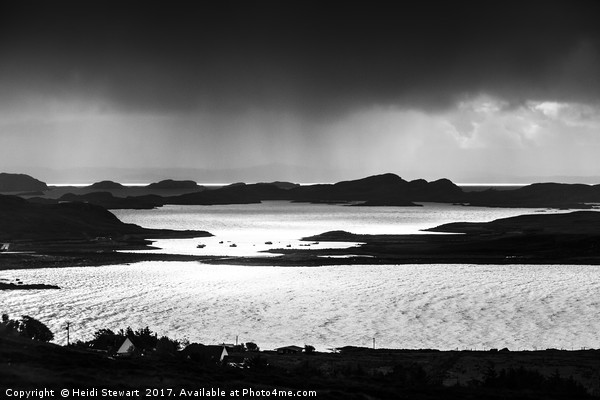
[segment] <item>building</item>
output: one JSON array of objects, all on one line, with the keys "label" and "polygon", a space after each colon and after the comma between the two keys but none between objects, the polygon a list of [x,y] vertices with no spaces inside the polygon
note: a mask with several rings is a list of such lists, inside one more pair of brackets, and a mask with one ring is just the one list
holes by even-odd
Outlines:
[{"label": "building", "polygon": [[287,346],[274,349],[276,350],[278,354],[297,354],[302,352],[303,351],[303,347],[296,346],[294,345],[290,345],[292,346]]},{"label": "building", "polygon": [[129,337],[126,337],[122,344],[121,345],[116,352],[117,357],[118,356],[133,356],[134,354],[138,354],[138,349],[134,344]]},{"label": "building", "polygon": [[224,358],[228,355],[227,349],[223,346],[219,345],[205,345],[193,343],[180,352],[186,358],[203,363],[212,364],[218,364],[222,363]]}]

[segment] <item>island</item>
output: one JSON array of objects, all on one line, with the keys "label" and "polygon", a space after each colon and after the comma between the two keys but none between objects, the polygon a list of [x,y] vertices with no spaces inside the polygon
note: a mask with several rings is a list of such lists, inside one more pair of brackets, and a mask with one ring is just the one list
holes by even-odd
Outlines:
[{"label": "island", "polygon": [[429,234],[407,235],[364,235],[341,231],[332,231],[301,239],[307,242],[356,242],[359,246],[343,249],[268,249],[270,253],[280,254],[275,257],[247,257],[205,260],[210,263],[232,263],[244,265],[274,265],[305,266],[367,264],[590,264],[600,264],[600,213],[593,211],[576,211],[562,214],[535,214],[518,216],[482,223],[451,223],[428,229]]},{"label": "island", "polygon": [[102,181],[83,187],[49,187],[44,183],[26,175],[4,174],[0,177],[0,193],[20,188],[21,192],[11,192],[36,203],[51,204],[67,201],[77,201],[90,203],[110,209],[150,209],[169,204],[188,205],[250,204],[273,200],[285,200],[295,202],[342,204],[357,206],[381,206],[414,207],[423,202],[438,202],[483,207],[575,209],[594,209],[600,202],[600,185],[548,183],[537,183],[521,187],[503,190],[492,189],[475,191],[467,191],[445,178],[428,182],[423,179],[408,181],[391,172],[368,177],[329,184],[301,185],[289,182],[276,182],[247,184],[242,182],[224,186],[204,187],[191,180],[174,181],[169,179],[143,186],[128,186],[108,180]]},{"label": "island", "polygon": [[130,253],[120,252],[124,250],[142,250],[151,248],[152,239],[175,238],[191,238],[212,236],[209,232],[192,230],[181,231],[143,228],[137,225],[124,223],[108,210],[94,204],[78,202],[67,202],[55,204],[41,204],[30,202],[17,196],[0,195],[0,219],[2,223],[0,230],[0,240],[10,251],[0,252],[2,259],[0,269],[13,269],[55,267],[101,265],[149,260],[192,260],[197,258],[179,255]]}]

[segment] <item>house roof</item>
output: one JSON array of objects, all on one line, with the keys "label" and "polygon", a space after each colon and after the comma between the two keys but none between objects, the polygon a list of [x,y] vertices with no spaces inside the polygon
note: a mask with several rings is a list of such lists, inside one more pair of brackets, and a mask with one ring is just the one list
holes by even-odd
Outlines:
[{"label": "house roof", "polygon": [[224,357],[228,355],[227,351],[224,346],[220,345],[205,345],[196,343],[192,343],[180,352],[185,356],[193,356],[194,358],[198,358],[212,360],[221,361],[223,356]]},{"label": "house roof", "polygon": [[299,346],[291,345],[290,346],[286,346],[277,348],[274,350],[288,350],[297,351],[301,351],[305,348]]},{"label": "house roof", "polygon": [[125,339],[117,351],[117,354],[121,354],[132,353],[136,348],[135,344],[132,341],[129,337],[126,337]]}]

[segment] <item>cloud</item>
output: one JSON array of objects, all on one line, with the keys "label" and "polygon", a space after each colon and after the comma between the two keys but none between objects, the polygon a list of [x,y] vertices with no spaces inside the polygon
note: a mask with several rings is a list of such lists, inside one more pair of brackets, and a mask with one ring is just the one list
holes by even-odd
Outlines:
[{"label": "cloud", "polygon": [[199,108],[212,113],[242,113],[252,108],[296,114],[310,120],[342,117],[346,113],[373,107],[399,106],[429,111],[451,108],[460,98],[485,92],[517,105],[531,98],[589,102],[600,99],[599,63],[600,29],[594,18],[599,7],[592,2],[527,2],[514,6],[455,2],[451,4],[422,2],[406,4],[400,14],[381,5],[339,6],[269,3],[245,4],[213,3],[200,7],[189,5],[167,6],[163,1],[137,1],[96,4],[62,1],[50,5],[26,2],[5,6],[0,37],[0,88],[4,101],[33,93],[62,99],[94,97],[124,112],[195,113]]},{"label": "cloud", "polygon": [[538,102],[530,101],[528,104],[529,108],[542,114],[546,118],[569,127],[579,127],[592,129],[596,129],[600,128],[600,104],[593,105],[589,104],[550,101]]},{"label": "cloud", "polygon": [[0,9],[0,166],[31,165],[66,167],[119,166],[163,168],[170,166],[218,168],[274,163],[350,169],[366,174],[391,171],[412,177],[467,176],[476,172],[525,174],[559,170],[580,174],[595,173],[592,151],[598,147],[600,88],[600,28],[595,17],[600,6],[592,2],[526,2],[520,5],[412,2],[400,14],[379,4],[330,6],[312,3],[213,3],[202,8],[166,5],[163,1],[133,1],[126,4],[58,1],[50,3],[15,2]]},{"label": "cloud", "polygon": [[[597,172],[596,154],[600,144],[600,106],[567,102],[530,100],[517,107],[498,97],[483,93],[473,97],[463,97],[452,107],[433,112],[396,106],[375,106],[343,114],[339,118],[308,122],[292,113],[251,109],[235,115],[200,112],[193,114],[119,112],[99,102],[31,101],[19,111],[0,112],[0,157],[3,169],[12,170],[22,165],[61,168],[110,167],[133,168],[189,168],[228,169],[270,164],[302,166],[330,171],[351,171],[356,177],[392,171],[408,179],[449,177],[454,180],[485,179],[490,176],[571,175],[592,175]],[[324,181],[333,179],[324,174],[320,179]]]}]

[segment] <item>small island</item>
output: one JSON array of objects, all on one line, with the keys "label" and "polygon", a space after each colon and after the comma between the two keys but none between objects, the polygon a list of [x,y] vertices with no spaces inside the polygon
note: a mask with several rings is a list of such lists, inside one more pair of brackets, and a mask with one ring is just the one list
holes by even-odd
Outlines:
[{"label": "small island", "polygon": [[60,289],[60,287],[55,285],[41,284],[18,284],[12,283],[0,282],[0,290],[37,290],[56,289]]}]

